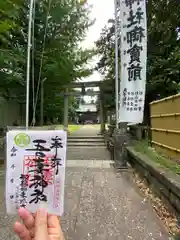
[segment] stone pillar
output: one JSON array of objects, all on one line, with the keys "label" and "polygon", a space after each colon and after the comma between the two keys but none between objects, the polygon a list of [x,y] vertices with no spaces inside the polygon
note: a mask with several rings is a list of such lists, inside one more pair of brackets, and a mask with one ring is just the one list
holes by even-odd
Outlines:
[{"label": "stone pillar", "polygon": [[68,93],[68,89],[67,89],[64,95],[64,130],[67,131],[68,129],[68,106],[69,108],[68,104],[69,106],[68,101],[68,97],[69,99]]},{"label": "stone pillar", "polygon": [[141,141],[143,137],[143,128],[140,126],[136,126],[136,137],[138,141]]},{"label": "stone pillar", "polygon": [[130,143],[130,137],[128,133],[127,132],[127,124],[125,123],[121,123],[119,127],[120,127],[119,129],[115,129],[113,136],[114,140],[114,153],[115,167],[118,168],[126,168],[128,167],[126,153],[125,147]]},{"label": "stone pillar", "polygon": [[100,100],[100,120],[101,126],[100,133],[103,134],[105,130],[105,123],[104,119],[105,121],[104,116],[103,102],[100,98],[99,102]]}]

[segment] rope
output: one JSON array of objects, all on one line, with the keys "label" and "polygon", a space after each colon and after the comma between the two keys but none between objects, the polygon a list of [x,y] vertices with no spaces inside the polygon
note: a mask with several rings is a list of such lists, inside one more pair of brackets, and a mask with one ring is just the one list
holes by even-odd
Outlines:
[{"label": "rope", "polygon": [[49,13],[52,0],[49,0],[49,1],[46,17],[45,31],[44,34],[43,45],[41,57],[40,64],[40,68],[39,72],[38,83],[36,95],[34,108],[33,111],[33,127],[35,124],[35,118],[37,105],[39,92],[41,80],[42,70],[43,60],[45,48],[46,39],[47,33],[48,21],[48,17]]}]

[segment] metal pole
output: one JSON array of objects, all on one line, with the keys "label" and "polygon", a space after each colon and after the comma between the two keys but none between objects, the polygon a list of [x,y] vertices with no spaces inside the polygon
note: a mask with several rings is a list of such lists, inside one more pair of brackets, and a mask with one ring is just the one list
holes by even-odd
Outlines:
[{"label": "metal pole", "polygon": [[35,104],[35,86],[34,79],[35,81],[34,77],[35,73],[34,69],[35,71],[34,67],[35,67],[34,51],[35,46],[34,45],[34,35],[35,31],[34,33],[35,27],[35,15],[36,11],[35,13],[36,8],[35,10],[36,6],[36,0],[34,0],[33,12],[32,27],[32,90],[33,106],[33,110],[34,112]]},{"label": "metal pole", "polygon": [[119,112],[118,114],[119,109],[118,105],[119,101],[119,97],[118,95],[119,91],[118,84],[119,77],[118,58],[118,21],[117,16],[118,18],[117,13],[117,0],[114,0],[114,4],[115,20],[115,99],[116,113],[115,111],[116,115],[116,127],[118,130],[118,118]]},{"label": "metal pole", "polygon": [[29,17],[28,34],[28,38],[27,55],[27,67],[26,84],[26,129],[28,129],[29,125],[29,93],[30,77],[30,61],[31,45],[31,39],[32,23],[32,19],[34,0],[31,0],[30,3]]},{"label": "metal pole", "polygon": [[68,131],[68,111],[69,113],[68,108],[69,108],[68,105],[69,99],[68,92],[68,88],[67,88],[64,95],[64,130],[67,131]]}]

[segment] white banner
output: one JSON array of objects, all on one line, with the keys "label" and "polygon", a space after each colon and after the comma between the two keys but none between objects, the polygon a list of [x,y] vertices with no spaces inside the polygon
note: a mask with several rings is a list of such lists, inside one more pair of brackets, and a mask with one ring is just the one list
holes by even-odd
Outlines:
[{"label": "white banner", "polygon": [[120,103],[119,122],[124,122],[139,123],[143,122],[145,94],[146,76],[147,47],[147,31],[146,8],[146,0],[120,0],[120,8],[121,30],[121,71],[120,94]]}]

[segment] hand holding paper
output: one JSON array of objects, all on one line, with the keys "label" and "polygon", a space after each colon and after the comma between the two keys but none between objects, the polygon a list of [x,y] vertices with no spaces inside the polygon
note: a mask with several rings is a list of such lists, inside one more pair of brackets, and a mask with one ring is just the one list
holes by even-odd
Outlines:
[{"label": "hand holding paper", "polygon": [[46,240],[64,240],[64,239],[59,220],[56,215],[48,215],[44,207],[39,210],[38,210],[34,218],[26,209],[21,208],[20,210],[19,208],[19,215],[23,223],[17,222],[14,225],[14,230],[15,232],[21,240],[32,240],[30,239],[39,240],[41,239]]}]

